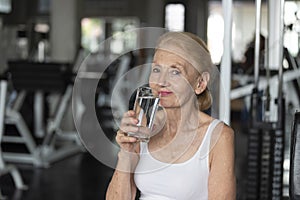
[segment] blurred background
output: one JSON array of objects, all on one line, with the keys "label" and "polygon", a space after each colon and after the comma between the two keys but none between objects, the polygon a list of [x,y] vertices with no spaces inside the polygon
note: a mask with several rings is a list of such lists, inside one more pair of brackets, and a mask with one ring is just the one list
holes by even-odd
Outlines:
[{"label": "blurred background", "polygon": [[[300,2],[294,0],[149,0],[0,0],[0,77],[1,82],[0,95],[0,198],[33,200],[48,199],[105,199],[105,192],[113,171],[113,167],[100,161],[98,155],[106,154],[114,159],[118,148],[107,146],[107,140],[113,143],[120,116],[127,109],[133,83],[145,84],[149,71],[135,66],[147,66],[153,54],[153,49],[146,47],[150,42],[156,40],[161,30],[150,32],[136,31],[144,27],[157,27],[172,31],[188,31],[196,34],[206,42],[210,51],[212,60],[219,69],[224,88],[216,100],[218,109],[213,113],[235,129],[237,190],[237,199],[292,199],[290,190],[300,186],[299,179],[295,180],[290,175],[294,168],[294,156],[300,154],[299,148],[296,144],[297,132],[297,112],[300,106],[299,40],[300,36]],[[106,137],[96,136],[93,142],[88,142],[100,131]],[[295,166],[299,176],[299,161]],[[96,122],[90,113],[96,113]]]}]

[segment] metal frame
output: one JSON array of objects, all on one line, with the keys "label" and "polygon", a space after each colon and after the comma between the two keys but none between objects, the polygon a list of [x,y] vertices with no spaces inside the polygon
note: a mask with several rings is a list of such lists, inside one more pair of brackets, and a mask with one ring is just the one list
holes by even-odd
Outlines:
[{"label": "metal frame", "polygon": [[[25,122],[23,117],[20,113],[19,110],[23,103],[26,93],[25,91],[20,92],[13,107],[6,109],[5,123],[15,125],[19,132],[21,136],[3,136],[3,142],[21,143],[25,144],[28,149],[29,153],[25,153],[3,152],[3,156],[4,160],[11,162],[31,164],[38,167],[49,167],[51,163],[55,162],[62,159],[75,154],[84,150],[82,146],[79,138],[76,132],[63,132],[60,128],[61,123],[65,112],[68,106],[71,99],[72,93],[72,85],[68,85],[58,105],[58,108],[54,118],[49,120],[47,124],[45,136],[43,140],[41,145],[37,145],[32,135]],[[57,147],[57,141],[60,141],[64,142],[61,147]]]},{"label": "metal frame", "polygon": [[219,119],[223,120],[226,124],[230,125],[230,97],[229,97],[231,86],[231,52],[232,46],[231,48],[232,38],[232,0],[222,0],[222,5],[224,12],[224,34],[223,47],[224,51],[221,64],[220,75],[221,76],[220,87],[219,107],[220,109],[218,115],[219,113]]},{"label": "metal frame", "polygon": [[[17,189],[26,190],[28,187],[24,184],[21,176],[17,168],[13,165],[7,165],[4,161],[2,157],[2,150],[0,145],[0,176],[7,174],[11,174],[12,177],[14,182]],[[7,81],[5,80],[0,80],[0,143],[2,138],[4,130],[5,106],[6,102],[7,85]],[[0,191],[0,199],[4,198],[2,195],[1,190]]]}]

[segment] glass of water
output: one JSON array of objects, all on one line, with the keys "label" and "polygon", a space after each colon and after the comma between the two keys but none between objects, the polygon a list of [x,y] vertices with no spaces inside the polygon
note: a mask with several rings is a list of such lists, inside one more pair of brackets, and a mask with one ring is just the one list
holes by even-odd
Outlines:
[{"label": "glass of water", "polygon": [[138,123],[137,126],[139,127],[139,131],[135,133],[128,132],[128,136],[132,136],[137,138],[141,141],[144,142],[148,142],[150,139],[153,126],[160,99],[159,100],[159,96],[154,95],[150,87],[138,87],[134,106],[134,110],[136,114],[136,118],[138,119]]}]

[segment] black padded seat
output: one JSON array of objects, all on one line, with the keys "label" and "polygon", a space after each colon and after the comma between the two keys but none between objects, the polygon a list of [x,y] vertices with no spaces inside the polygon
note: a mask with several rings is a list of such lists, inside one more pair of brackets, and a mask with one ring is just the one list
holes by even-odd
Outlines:
[{"label": "black padded seat", "polygon": [[70,82],[72,78],[71,67],[70,63],[43,63],[35,62],[20,60],[16,60],[12,61],[8,61],[8,65],[9,67],[8,71],[10,74],[14,89],[19,90],[24,90],[30,92],[34,92],[39,90],[45,92],[64,92],[67,86]]}]

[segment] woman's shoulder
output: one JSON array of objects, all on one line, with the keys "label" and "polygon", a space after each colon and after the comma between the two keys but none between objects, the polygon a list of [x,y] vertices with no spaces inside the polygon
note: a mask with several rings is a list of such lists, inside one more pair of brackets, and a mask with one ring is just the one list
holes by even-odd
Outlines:
[{"label": "woman's shoulder", "polygon": [[210,125],[215,124],[216,127],[222,127],[224,132],[229,132],[233,131],[231,127],[226,124],[221,120],[213,117],[203,112],[200,112],[200,121],[199,123],[207,127]]},{"label": "woman's shoulder", "polygon": [[204,128],[205,126],[207,131],[208,130],[210,125],[212,127],[210,128],[211,134],[211,144],[215,144],[212,146],[214,146],[217,144],[222,146],[223,145],[226,143],[231,143],[234,138],[234,130],[229,126],[221,120],[212,117],[206,114],[203,114],[201,120]]},{"label": "woman's shoulder", "polygon": [[222,129],[222,134],[224,139],[233,139],[234,135],[234,130],[228,125],[223,122],[221,122],[223,128]]},{"label": "woman's shoulder", "polygon": [[228,125],[222,121],[220,120],[218,120],[219,122],[217,126],[220,126],[222,129],[222,133],[226,135],[230,135],[234,134],[234,130]]},{"label": "woman's shoulder", "polygon": [[234,132],[233,129],[221,120],[213,117],[205,113],[201,113],[201,119],[200,117],[201,122],[200,123],[207,127],[214,124],[215,126],[213,131],[216,132],[217,132],[224,137],[228,137],[233,136]]},{"label": "woman's shoulder", "polygon": [[215,151],[223,151],[224,149],[231,148],[234,144],[234,130],[224,122],[220,121],[216,126],[213,131],[212,136],[212,140],[211,142],[215,144]]}]

